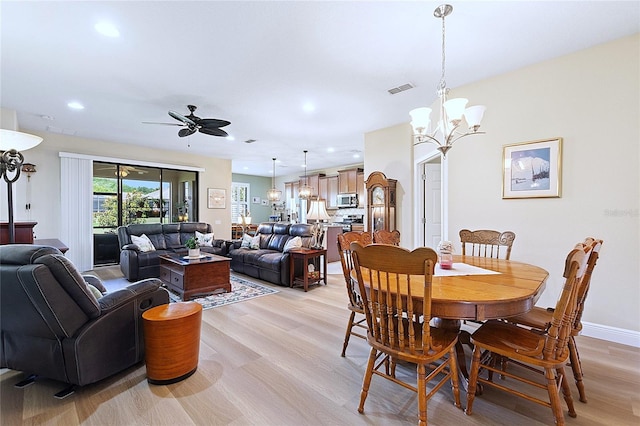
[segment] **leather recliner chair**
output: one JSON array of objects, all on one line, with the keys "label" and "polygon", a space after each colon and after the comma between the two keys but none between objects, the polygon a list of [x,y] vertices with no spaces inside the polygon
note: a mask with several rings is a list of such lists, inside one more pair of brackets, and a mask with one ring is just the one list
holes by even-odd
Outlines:
[{"label": "leather recliner chair", "polygon": [[[0,367],[21,371],[67,383],[72,385],[55,396],[62,397],[73,392],[74,385],[81,386],[99,381],[144,360],[144,345],[141,314],[146,310],[155,306],[169,303],[169,295],[158,279],[149,279],[138,282],[98,298],[93,295],[87,284],[88,277],[83,277],[69,260],[53,247],[20,244],[0,246]],[[96,277],[92,277],[95,285],[102,285]]]}]

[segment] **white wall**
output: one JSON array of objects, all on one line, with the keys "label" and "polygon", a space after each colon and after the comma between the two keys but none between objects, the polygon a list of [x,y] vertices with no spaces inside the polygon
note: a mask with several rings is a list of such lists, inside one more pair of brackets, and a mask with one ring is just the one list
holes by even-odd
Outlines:
[{"label": "white wall", "polygon": [[[488,134],[461,139],[448,154],[449,206],[449,237],[456,242],[459,251],[458,232],[462,228],[512,230],[517,234],[511,258],[544,267],[550,274],[546,289],[538,304],[542,306],[553,306],[560,291],[564,258],[573,245],[587,236],[602,238],[604,243],[594,276],[583,319],[598,326],[619,328],[629,332],[636,345],[640,342],[640,179],[638,170],[640,162],[640,34],[619,40],[452,90],[452,97],[463,96],[470,99],[470,104],[487,104],[483,128]],[[502,200],[501,195],[502,145],[554,137],[563,137],[562,198]],[[365,134],[365,171],[381,170],[390,178],[397,178],[404,192],[401,202],[401,222],[398,227],[403,235],[413,236],[412,206],[413,158],[409,123]]]},{"label": "white wall", "polygon": [[[36,165],[37,171],[28,182],[27,176],[22,176],[14,185],[14,221],[23,221],[32,220],[38,222],[34,230],[37,238],[60,238],[60,165],[59,152],[70,152],[82,154],[126,159],[176,165],[198,167],[206,170],[199,175],[199,221],[210,223],[213,227],[216,238],[231,239],[231,222],[229,202],[231,183],[231,161],[176,151],[151,150],[144,148],[45,132],[33,132],[28,129],[19,130],[38,135],[44,138],[43,142],[35,148],[24,152],[25,161]],[[207,209],[207,188],[222,188],[227,190],[227,209]],[[0,185],[0,220],[7,221],[6,185],[3,181]],[[32,208],[30,212],[25,209],[27,185],[30,185]]]}]

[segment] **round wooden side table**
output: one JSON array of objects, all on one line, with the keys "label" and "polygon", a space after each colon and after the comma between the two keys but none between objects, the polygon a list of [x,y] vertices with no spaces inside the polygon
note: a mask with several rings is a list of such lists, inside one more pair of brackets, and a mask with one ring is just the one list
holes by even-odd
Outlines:
[{"label": "round wooden side table", "polygon": [[145,357],[148,382],[154,384],[168,384],[177,382],[190,376],[196,371],[198,363],[202,312],[202,306],[196,302],[177,302],[153,307],[142,314],[145,348]]}]

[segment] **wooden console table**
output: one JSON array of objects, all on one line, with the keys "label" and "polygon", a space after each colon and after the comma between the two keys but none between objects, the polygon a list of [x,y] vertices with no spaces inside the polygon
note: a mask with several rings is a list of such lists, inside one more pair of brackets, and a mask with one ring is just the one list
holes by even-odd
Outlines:
[{"label": "wooden console table", "polygon": [[69,249],[69,247],[68,247],[58,239],[35,239],[32,244],[38,245],[42,245],[54,247],[61,251],[64,255]]},{"label": "wooden console table", "polygon": [[[14,222],[15,234],[15,243],[28,244],[33,244],[34,240],[33,235],[33,229],[37,222]],[[2,222],[0,225],[0,244],[9,244],[9,224],[6,222]]]}]

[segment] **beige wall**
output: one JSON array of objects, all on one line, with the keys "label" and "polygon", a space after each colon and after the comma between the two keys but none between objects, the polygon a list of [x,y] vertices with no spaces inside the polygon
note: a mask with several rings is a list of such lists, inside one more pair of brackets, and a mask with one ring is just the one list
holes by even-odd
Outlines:
[{"label": "beige wall", "polygon": [[[202,168],[206,170],[200,173],[199,184],[199,221],[210,223],[213,227],[216,238],[230,239],[231,220],[228,199],[226,209],[207,209],[207,188],[222,188],[227,190],[227,198],[230,197],[231,179],[231,161],[191,154],[179,151],[150,150],[144,147],[138,147],[45,132],[31,132],[27,129],[19,129],[43,137],[44,141],[37,147],[24,152],[25,162],[36,163],[37,171],[29,181],[23,175],[14,186],[14,217],[16,221],[31,220],[38,222],[35,228],[36,238],[60,238],[60,163],[59,152],[69,152],[82,154],[192,167]],[[6,221],[7,215],[6,201],[3,201],[0,216],[1,220]],[[29,189],[31,193],[31,212],[25,210],[26,198]],[[6,200],[6,185],[0,185],[0,199]]]},{"label": "beige wall", "polygon": [[[459,251],[458,232],[461,228],[512,230],[517,234],[511,258],[545,267],[551,274],[538,305],[553,306],[560,291],[564,258],[573,245],[587,236],[601,237],[604,242],[583,319],[592,324],[592,330],[603,328],[614,334],[617,328],[640,343],[640,211],[640,179],[638,170],[640,163],[640,35],[636,35],[455,89],[452,94],[469,98],[471,104],[484,103],[487,107],[483,128],[488,134],[460,140],[448,155],[449,215],[449,238],[455,241]],[[555,137],[563,137],[562,198],[502,200],[501,195],[501,162],[503,145]],[[365,151],[365,171],[382,170],[390,178],[397,178],[405,195],[400,199],[402,220],[398,227],[403,235],[413,236],[413,172],[409,166],[413,164],[409,124],[404,124],[366,134]]]}]

